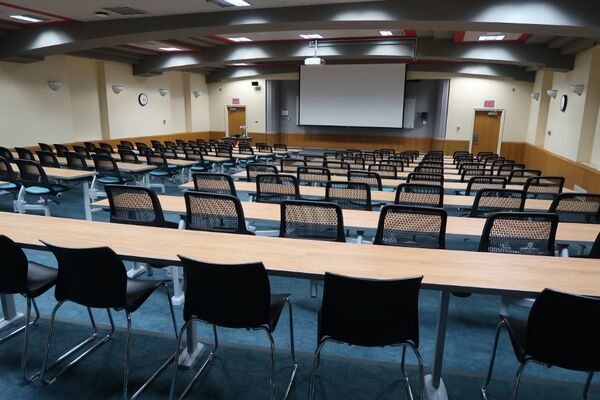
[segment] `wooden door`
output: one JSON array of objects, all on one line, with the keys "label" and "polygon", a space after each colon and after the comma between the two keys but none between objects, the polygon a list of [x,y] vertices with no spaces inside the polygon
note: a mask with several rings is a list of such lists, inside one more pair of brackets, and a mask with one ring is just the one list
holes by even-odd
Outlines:
[{"label": "wooden door", "polygon": [[498,143],[500,131],[501,111],[475,111],[475,117],[472,144],[472,153],[476,155],[478,152],[487,151],[496,153],[498,150]]},{"label": "wooden door", "polygon": [[246,125],[246,112],[245,107],[228,107],[228,135],[241,135],[242,131],[241,127]]}]

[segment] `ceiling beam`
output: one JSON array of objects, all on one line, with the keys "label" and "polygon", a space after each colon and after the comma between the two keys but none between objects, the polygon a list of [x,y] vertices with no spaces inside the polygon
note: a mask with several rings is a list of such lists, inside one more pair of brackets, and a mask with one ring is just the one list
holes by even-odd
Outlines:
[{"label": "ceiling beam", "polygon": [[12,33],[0,41],[0,58],[22,58],[28,56],[37,58],[149,40],[162,40],[174,37],[233,33],[266,32],[290,30],[337,29],[400,29],[404,28],[432,30],[487,30],[561,36],[596,38],[600,36],[600,14],[594,1],[584,0],[551,0],[531,2],[515,2],[511,0],[498,0],[491,2],[476,0],[462,0],[459,6],[454,2],[443,0],[422,0],[418,2],[389,0],[377,2],[328,4],[324,5],[242,10],[97,21],[71,24],[33,27]]}]

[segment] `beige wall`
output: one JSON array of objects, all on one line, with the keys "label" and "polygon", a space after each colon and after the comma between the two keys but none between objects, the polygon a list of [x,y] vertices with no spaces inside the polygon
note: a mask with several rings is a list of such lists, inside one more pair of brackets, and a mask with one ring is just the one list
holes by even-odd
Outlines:
[{"label": "beige wall", "polygon": [[540,70],[536,74],[535,82],[532,91],[540,94],[538,99],[531,98],[530,103],[530,109],[526,142],[533,144],[543,146],[546,133],[546,125],[548,117],[548,112],[550,100],[550,97],[546,94],[548,90],[552,88],[553,78],[553,72],[551,71]]}]

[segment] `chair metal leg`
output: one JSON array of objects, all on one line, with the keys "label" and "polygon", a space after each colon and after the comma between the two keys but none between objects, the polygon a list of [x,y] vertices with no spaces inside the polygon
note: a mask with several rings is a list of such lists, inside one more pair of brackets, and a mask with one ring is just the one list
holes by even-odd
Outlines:
[{"label": "chair metal leg", "polygon": [[424,394],[425,386],[425,381],[424,364],[422,356],[417,347],[413,343],[409,342],[408,345],[413,351],[416,357],[418,362],[419,374],[419,399],[424,400],[425,398]]},{"label": "chair metal leg", "polygon": [[[17,328],[11,332],[0,338],[0,344],[12,338],[22,332],[26,329],[26,325],[24,325]],[[39,311],[36,304],[32,298],[32,302],[36,313],[36,317],[33,321],[29,321],[29,325],[33,325],[34,324],[38,321],[40,316]]]},{"label": "chair metal leg", "polygon": [[[22,351],[20,367],[20,371],[22,378],[24,382],[29,383],[35,380],[39,377],[39,372],[36,373],[30,376],[26,373],[26,369],[28,356],[28,352],[29,336],[30,326],[34,324],[39,320],[40,316],[39,310],[36,303],[34,299],[28,297],[27,302],[26,319],[25,324],[20,330],[24,329],[24,341]],[[32,304],[34,308],[36,315],[35,319],[31,322],[31,312]]]},{"label": "chair metal leg", "polygon": [[484,384],[481,389],[481,393],[484,400],[487,400],[486,390],[491,380],[493,371],[499,338],[500,333],[501,329],[504,325],[504,321],[501,321],[497,326],[495,338],[494,342],[492,355],[485,383]]},{"label": "chair metal leg", "polygon": [[518,400],[519,396],[519,391],[521,379],[524,370],[529,360],[525,358],[525,360],[519,367],[517,372],[513,390],[513,400]]},{"label": "chair metal leg", "polygon": [[583,400],[588,400],[589,391],[592,381],[594,374],[594,372],[590,372],[588,375],[584,389],[582,397]]},{"label": "chair metal leg", "polygon": [[402,353],[401,366],[401,370],[403,374],[403,378],[407,394],[410,400],[414,399],[411,388],[408,376],[405,370],[406,347],[406,345],[405,344],[403,347]]},{"label": "chair metal leg", "polygon": [[290,391],[296,375],[298,366],[295,350],[294,332],[293,319],[292,305],[288,298],[287,302],[289,313],[289,318],[290,340],[290,347],[291,355],[293,363],[293,367],[289,382],[286,389],[284,396],[284,400],[288,397]]},{"label": "chair metal leg", "polygon": [[271,333],[269,329],[265,329],[265,331],[269,340],[270,347],[271,361],[270,381],[271,397],[270,395],[271,400],[275,400],[275,389],[276,391],[275,384],[276,363],[275,356],[275,347],[274,340]]},{"label": "chair metal leg", "polygon": [[124,370],[123,396],[124,399],[127,400],[128,398],[128,388],[129,366],[130,353],[131,331],[131,316],[129,312],[126,312],[127,325],[127,329],[125,349]]},{"label": "chair metal leg", "polygon": [[313,357],[313,365],[312,367],[309,388],[309,397],[308,395],[309,400],[312,400],[314,397],[315,388],[316,374],[317,369],[320,363],[320,354],[322,349],[327,341],[327,338],[323,338],[320,342],[317,348]]}]

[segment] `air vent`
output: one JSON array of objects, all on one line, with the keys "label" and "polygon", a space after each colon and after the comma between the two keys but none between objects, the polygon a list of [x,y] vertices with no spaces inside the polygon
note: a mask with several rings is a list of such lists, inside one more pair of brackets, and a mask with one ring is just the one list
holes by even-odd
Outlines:
[{"label": "air vent", "polygon": [[117,6],[115,7],[104,7],[103,9],[110,12],[125,16],[138,15],[148,14],[146,11],[127,6]]}]

